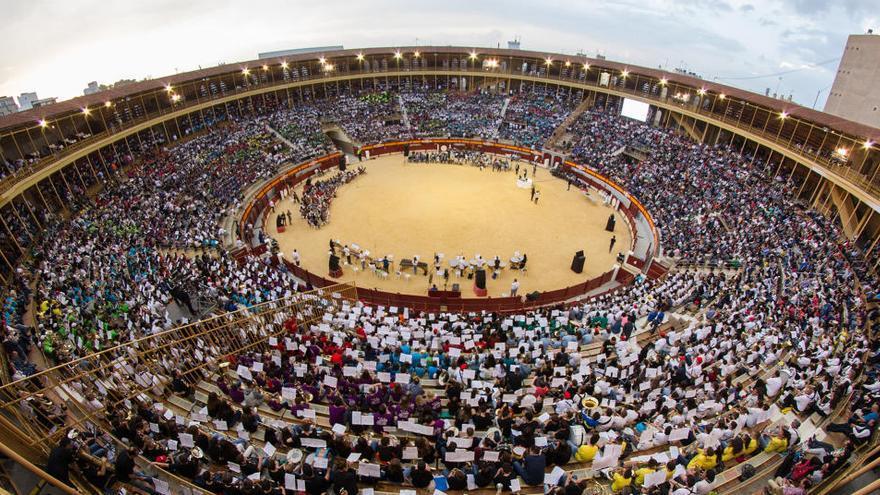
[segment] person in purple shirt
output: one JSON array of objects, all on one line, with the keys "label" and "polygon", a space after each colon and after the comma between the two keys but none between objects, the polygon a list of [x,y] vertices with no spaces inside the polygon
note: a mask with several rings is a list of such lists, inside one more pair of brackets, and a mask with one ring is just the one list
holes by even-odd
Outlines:
[{"label": "person in purple shirt", "polygon": [[228,393],[232,401],[238,404],[242,403],[245,397],[244,393],[241,389],[239,384],[235,384],[229,391]]},{"label": "person in purple shirt", "polygon": [[331,426],[338,424],[346,425],[346,419],[347,409],[344,405],[342,399],[337,396],[334,401],[329,407],[329,421]]}]

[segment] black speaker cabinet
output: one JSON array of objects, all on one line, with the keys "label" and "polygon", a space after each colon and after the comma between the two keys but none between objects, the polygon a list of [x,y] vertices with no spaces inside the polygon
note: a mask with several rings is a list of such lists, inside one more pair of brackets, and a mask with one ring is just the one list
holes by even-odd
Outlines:
[{"label": "black speaker cabinet", "polygon": [[613,232],[615,228],[616,220],[613,214],[611,214],[608,219],[605,229],[606,231]]},{"label": "black speaker cabinet", "polygon": [[334,254],[331,254],[329,260],[329,271],[331,272],[335,272],[339,270],[340,269],[340,265],[339,264],[340,258]]},{"label": "black speaker cabinet", "polygon": [[585,257],[581,254],[580,255],[576,254],[573,259],[571,265],[571,270],[576,273],[582,273],[585,261]]}]

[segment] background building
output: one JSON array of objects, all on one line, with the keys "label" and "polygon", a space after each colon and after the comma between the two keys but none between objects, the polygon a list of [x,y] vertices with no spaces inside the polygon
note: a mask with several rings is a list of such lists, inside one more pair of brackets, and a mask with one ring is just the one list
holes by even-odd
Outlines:
[{"label": "background building", "polygon": [[867,125],[880,128],[880,67],[880,36],[873,34],[870,29],[867,34],[849,36],[832,88],[823,111]]},{"label": "background building", "polygon": [[308,47],[304,48],[290,49],[258,53],[258,59],[264,59],[313,53],[328,52],[336,51],[344,49],[343,45],[335,45],[331,46]]},{"label": "background building", "polygon": [[21,93],[18,99],[18,103],[21,111],[32,109],[34,101],[38,100],[37,92],[28,92],[26,93]]},{"label": "background building", "polygon": [[83,94],[85,95],[89,95],[94,94],[102,90],[102,89],[98,84],[96,81],[93,81],[88,83],[87,87],[83,90]]},{"label": "background building", "polygon": [[31,102],[32,108],[39,108],[54,104],[57,102],[57,97],[50,97],[46,98],[37,99]]},{"label": "background building", "polygon": [[18,111],[18,106],[15,101],[13,97],[2,96],[0,99],[0,115],[7,115]]}]

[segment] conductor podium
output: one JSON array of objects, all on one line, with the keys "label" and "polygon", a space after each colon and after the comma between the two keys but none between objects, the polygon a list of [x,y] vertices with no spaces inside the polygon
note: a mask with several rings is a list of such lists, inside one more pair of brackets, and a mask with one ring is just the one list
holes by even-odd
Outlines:
[{"label": "conductor podium", "polygon": [[328,268],[329,272],[329,276],[333,278],[338,278],[342,276],[343,272],[340,266],[339,262],[340,258],[335,254],[331,254],[329,259]]},{"label": "conductor podium", "polygon": [[486,270],[481,268],[475,271],[474,285],[473,289],[475,294],[480,297],[485,297],[488,293],[486,286]]},{"label": "conductor podium", "polygon": [[571,270],[576,273],[582,273],[585,261],[584,251],[580,251],[576,252],[573,258],[571,265]]}]

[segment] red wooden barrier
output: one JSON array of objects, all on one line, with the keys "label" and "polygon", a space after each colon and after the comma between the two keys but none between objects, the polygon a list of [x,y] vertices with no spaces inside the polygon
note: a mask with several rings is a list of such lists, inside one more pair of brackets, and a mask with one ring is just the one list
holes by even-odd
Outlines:
[{"label": "red wooden barrier", "polygon": [[[519,297],[473,298],[452,297],[446,293],[436,297],[393,293],[367,288],[357,288],[358,299],[368,304],[403,307],[425,311],[475,312],[484,311],[504,313],[520,312],[539,307],[557,304],[578,297],[595,290],[611,281],[613,273],[609,271],[593,279],[568,287],[541,293],[535,301],[529,301]],[[531,149],[500,143],[468,139],[424,139],[383,143],[361,147],[361,151],[369,151],[371,157],[401,152],[408,144],[410,151],[434,150],[442,146],[458,149],[477,150],[501,155],[515,154],[526,160],[542,160],[543,153]],[[269,193],[276,193],[284,187],[291,187],[304,180],[313,174],[309,167],[317,164],[322,170],[336,165],[343,155],[338,152],[302,163],[266,184],[255,196],[240,218],[239,235],[243,239],[246,224],[258,225],[263,223],[268,213]],[[577,170],[582,177],[598,189],[614,189],[626,196],[631,202],[630,207],[618,210],[627,216],[633,229],[633,240],[638,235],[634,228],[636,215],[643,214],[648,221],[657,241],[659,237],[650,216],[640,203],[614,182],[590,169],[569,161],[561,165]],[[318,288],[334,285],[340,281],[324,278],[286,261],[286,265],[296,277]],[[635,277],[624,270],[619,270],[616,281],[623,285],[631,283]],[[631,255],[628,261],[638,268],[644,267],[645,261]],[[258,255],[268,251],[265,244],[250,250],[250,254]],[[651,268],[651,272],[665,273],[666,268],[654,263]],[[236,252],[235,256],[243,258],[249,252],[245,249],[244,253]],[[657,249],[658,243],[654,242],[653,249]]]}]

